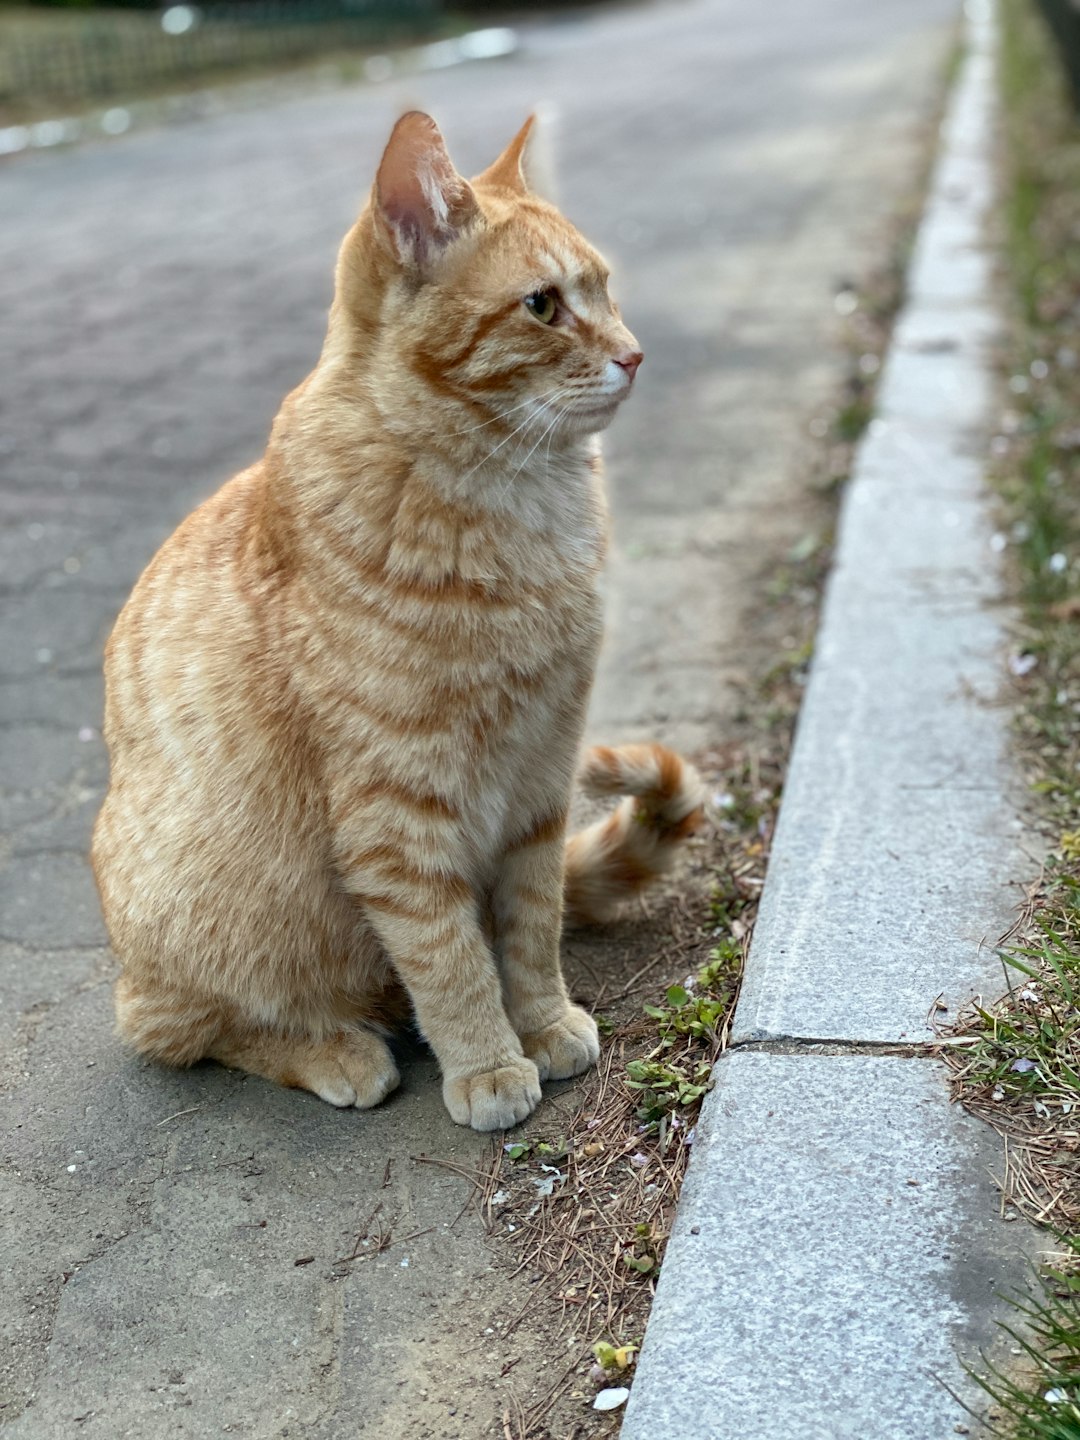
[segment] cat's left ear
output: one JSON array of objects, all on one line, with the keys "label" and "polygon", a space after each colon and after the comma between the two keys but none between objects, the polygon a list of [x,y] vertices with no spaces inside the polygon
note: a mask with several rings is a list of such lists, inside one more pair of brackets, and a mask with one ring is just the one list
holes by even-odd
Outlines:
[{"label": "cat's left ear", "polygon": [[376,176],[373,204],[377,227],[400,263],[423,268],[478,219],[480,211],[470,185],[456,171],[436,123],[427,115],[415,110],[404,115],[394,127]]},{"label": "cat's left ear", "polygon": [[536,126],[537,116],[532,114],[497,160],[476,178],[476,183],[505,188],[523,195],[530,193],[528,156],[531,149],[530,140]]}]

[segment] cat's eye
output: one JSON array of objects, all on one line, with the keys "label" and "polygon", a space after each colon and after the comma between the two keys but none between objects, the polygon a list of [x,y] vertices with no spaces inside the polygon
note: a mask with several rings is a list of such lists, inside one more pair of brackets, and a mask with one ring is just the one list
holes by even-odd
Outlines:
[{"label": "cat's eye", "polygon": [[546,289],[535,292],[525,297],[524,304],[538,320],[547,325],[554,323],[558,310],[558,302],[555,290]]}]

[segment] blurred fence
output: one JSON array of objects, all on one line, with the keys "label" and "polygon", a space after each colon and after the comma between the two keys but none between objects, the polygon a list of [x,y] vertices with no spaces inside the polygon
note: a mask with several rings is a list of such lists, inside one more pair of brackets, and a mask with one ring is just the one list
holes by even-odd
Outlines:
[{"label": "blurred fence", "polygon": [[1080,109],[1080,0],[1037,0],[1059,44],[1072,92],[1074,104]]},{"label": "blurred fence", "polygon": [[196,83],[200,77],[217,71],[303,59],[347,47],[376,47],[433,33],[442,18],[442,0],[248,0],[241,4],[176,5],[162,14],[117,11],[53,16],[47,30],[0,29],[0,102],[52,100],[56,104],[130,97],[179,82]]}]

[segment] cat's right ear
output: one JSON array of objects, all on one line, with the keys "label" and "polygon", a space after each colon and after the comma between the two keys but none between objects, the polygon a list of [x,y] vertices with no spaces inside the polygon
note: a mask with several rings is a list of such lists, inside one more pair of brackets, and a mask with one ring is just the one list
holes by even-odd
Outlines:
[{"label": "cat's right ear", "polygon": [[396,259],[405,266],[424,268],[479,218],[479,208],[468,182],[456,172],[436,123],[428,115],[413,110],[402,117],[395,126],[379,166],[374,189],[373,205],[377,228]]}]

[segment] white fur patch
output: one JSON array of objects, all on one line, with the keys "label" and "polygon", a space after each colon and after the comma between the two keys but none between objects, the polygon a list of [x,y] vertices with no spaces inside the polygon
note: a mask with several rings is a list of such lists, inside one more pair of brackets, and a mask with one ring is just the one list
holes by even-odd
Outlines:
[{"label": "white fur patch", "polygon": [[417,177],[424,197],[437,228],[444,230],[449,227],[449,209],[442,183],[446,176],[439,173],[437,167],[429,161],[418,168]]}]

